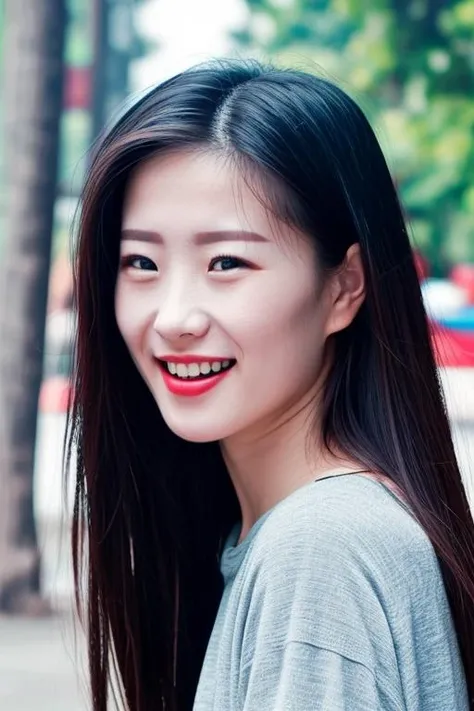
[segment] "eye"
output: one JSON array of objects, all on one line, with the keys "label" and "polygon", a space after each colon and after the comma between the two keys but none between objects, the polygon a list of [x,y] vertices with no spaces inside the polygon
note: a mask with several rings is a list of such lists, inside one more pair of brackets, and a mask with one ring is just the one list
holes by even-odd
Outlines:
[{"label": "eye", "polygon": [[141,271],[158,271],[156,264],[150,259],[142,255],[129,255],[122,258],[121,263],[122,268],[130,268],[135,269]]},{"label": "eye", "polygon": [[248,264],[239,258],[229,255],[220,255],[212,260],[209,267],[209,271],[215,271],[213,272],[222,271],[230,271],[235,269],[248,267]]}]

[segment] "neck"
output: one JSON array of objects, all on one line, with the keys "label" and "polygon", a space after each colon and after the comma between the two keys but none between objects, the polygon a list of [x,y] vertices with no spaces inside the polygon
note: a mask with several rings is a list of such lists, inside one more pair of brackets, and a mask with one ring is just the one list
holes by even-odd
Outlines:
[{"label": "neck", "polygon": [[298,488],[332,471],[349,471],[359,468],[357,464],[328,451],[323,445],[318,422],[314,420],[314,402],[308,402],[306,406],[301,407],[295,412],[286,415],[285,420],[266,428],[257,435],[254,427],[252,435],[240,434],[221,442],[222,453],[239,501],[242,518],[241,541],[245,537],[252,526],[263,514]]}]

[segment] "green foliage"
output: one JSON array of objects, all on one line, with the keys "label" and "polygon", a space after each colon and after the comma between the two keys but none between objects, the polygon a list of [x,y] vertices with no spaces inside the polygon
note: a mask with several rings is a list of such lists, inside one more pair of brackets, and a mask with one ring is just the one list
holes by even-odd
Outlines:
[{"label": "green foliage", "polygon": [[66,39],[66,45],[65,56],[67,65],[78,67],[89,66],[93,60],[92,34],[91,27],[92,23],[91,10],[92,4],[90,1],[84,2],[84,0],[67,0],[68,14],[68,25]]},{"label": "green foliage", "polygon": [[0,57],[4,58],[3,57],[3,46],[4,24],[4,0],[0,0]]},{"label": "green foliage", "polygon": [[361,104],[375,126],[398,185],[414,231],[414,238],[437,268],[451,260],[474,260],[474,3],[469,0],[331,0],[246,0],[251,11],[249,25],[235,36],[237,41],[249,51],[269,56],[278,63],[300,67],[333,78]]}]

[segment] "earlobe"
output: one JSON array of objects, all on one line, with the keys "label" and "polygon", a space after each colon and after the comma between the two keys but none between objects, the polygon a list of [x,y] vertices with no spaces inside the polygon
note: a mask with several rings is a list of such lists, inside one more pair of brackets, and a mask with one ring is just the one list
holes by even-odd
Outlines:
[{"label": "earlobe", "polygon": [[342,265],[333,276],[332,292],[333,296],[330,313],[327,322],[327,336],[344,329],[353,321],[365,297],[365,276],[359,243],[354,243],[348,250]]}]

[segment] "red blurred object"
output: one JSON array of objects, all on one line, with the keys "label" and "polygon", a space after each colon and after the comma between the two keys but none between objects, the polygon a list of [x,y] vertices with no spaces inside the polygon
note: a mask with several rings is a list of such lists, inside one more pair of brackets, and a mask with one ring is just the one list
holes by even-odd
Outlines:
[{"label": "red blurred object", "polygon": [[450,276],[452,282],[466,290],[469,304],[474,304],[474,264],[465,263],[456,265],[451,271]]},{"label": "red blurred object", "polygon": [[89,110],[91,105],[92,89],[91,68],[87,66],[83,67],[72,67],[70,66],[66,68],[65,76],[64,95],[64,105],[65,109],[82,109]]},{"label": "red blurred object", "polygon": [[414,250],[413,255],[416,271],[421,282],[430,275],[430,266],[428,261],[422,254],[419,250]]},{"label": "red blurred object", "polygon": [[438,365],[442,367],[474,367],[474,331],[460,331],[448,329],[432,321],[431,328],[435,352]]},{"label": "red blurred object", "polygon": [[46,379],[43,383],[40,390],[39,405],[39,410],[43,413],[66,413],[68,409],[69,401],[72,392],[72,388],[70,382],[67,378],[61,376],[57,376]]}]

